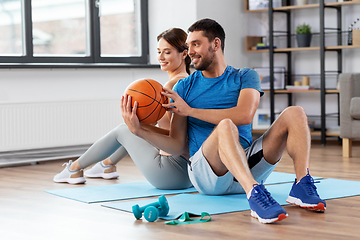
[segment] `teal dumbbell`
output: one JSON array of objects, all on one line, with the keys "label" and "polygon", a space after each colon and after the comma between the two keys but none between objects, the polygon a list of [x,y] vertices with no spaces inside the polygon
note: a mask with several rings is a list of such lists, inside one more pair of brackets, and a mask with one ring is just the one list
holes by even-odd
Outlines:
[{"label": "teal dumbbell", "polygon": [[152,203],[145,206],[141,207],[137,204],[132,207],[132,211],[136,219],[140,219],[142,217],[142,213],[144,213],[144,216],[146,220],[150,222],[154,222],[160,216],[165,216],[168,214],[169,210],[169,206],[167,200],[165,196],[161,196],[157,199],[160,201]]},{"label": "teal dumbbell", "polygon": [[157,207],[153,206],[150,206],[146,208],[144,212],[144,218],[149,222],[153,222],[157,220],[159,216],[159,211]]}]

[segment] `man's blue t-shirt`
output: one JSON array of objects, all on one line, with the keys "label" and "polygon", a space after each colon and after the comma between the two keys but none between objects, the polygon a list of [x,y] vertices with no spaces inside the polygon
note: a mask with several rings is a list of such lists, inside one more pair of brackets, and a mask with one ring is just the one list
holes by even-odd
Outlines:
[{"label": "man's blue t-shirt", "polygon": [[[265,93],[260,88],[260,78],[256,71],[248,68],[237,69],[231,66],[227,66],[226,70],[221,76],[214,78],[207,78],[203,76],[201,71],[196,71],[188,77],[180,80],[176,84],[173,89],[182,97],[189,106],[193,108],[204,109],[225,109],[235,107],[237,104],[240,92],[241,89],[250,88],[258,90],[261,96]],[[214,129],[216,125],[192,117],[188,117],[188,132],[190,156],[194,155]],[[244,149],[252,145],[251,124],[238,126],[240,143]]]}]

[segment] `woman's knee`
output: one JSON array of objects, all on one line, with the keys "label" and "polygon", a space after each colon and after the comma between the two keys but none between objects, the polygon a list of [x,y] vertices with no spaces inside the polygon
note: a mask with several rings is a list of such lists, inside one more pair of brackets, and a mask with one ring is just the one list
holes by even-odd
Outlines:
[{"label": "woman's knee", "polygon": [[129,131],[127,125],[124,123],[123,123],[119,125],[112,130],[116,131]]},{"label": "woman's knee", "polygon": [[119,136],[120,137],[131,133],[126,124],[124,123],[123,123],[119,125],[112,130],[111,133],[115,135],[115,138],[119,140]]}]

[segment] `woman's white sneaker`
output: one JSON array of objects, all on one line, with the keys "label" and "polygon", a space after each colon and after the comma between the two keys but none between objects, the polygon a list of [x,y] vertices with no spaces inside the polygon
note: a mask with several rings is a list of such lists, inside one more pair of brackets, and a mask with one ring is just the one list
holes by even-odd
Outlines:
[{"label": "woman's white sneaker", "polygon": [[64,183],[77,184],[86,182],[85,178],[83,176],[83,170],[70,170],[70,165],[72,164],[72,160],[71,159],[68,163],[64,163],[63,166],[66,165],[64,170],[55,176],[53,180],[58,183]]},{"label": "woman's white sneaker", "polygon": [[90,169],[85,171],[84,174],[86,177],[95,178],[113,179],[119,177],[119,175],[116,170],[116,166],[114,165],[104,165],[101,161],[96,164]]}]

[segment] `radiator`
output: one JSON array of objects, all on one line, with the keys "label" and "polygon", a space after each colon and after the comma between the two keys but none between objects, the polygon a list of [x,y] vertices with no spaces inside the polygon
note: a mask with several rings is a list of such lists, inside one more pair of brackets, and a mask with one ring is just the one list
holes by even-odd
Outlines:
[{"label": "radiator", "polygon": [[35,103],[0,103],[0,157],[13,155],[17,153],[33,151],[42,152],[47,149],[51,149],[50,152],[57,148],[65,149],[66,147],[73,148],[77,146],[88,146],[122,122],[120,107],[120,100],[105,100],[79,101]]}]

